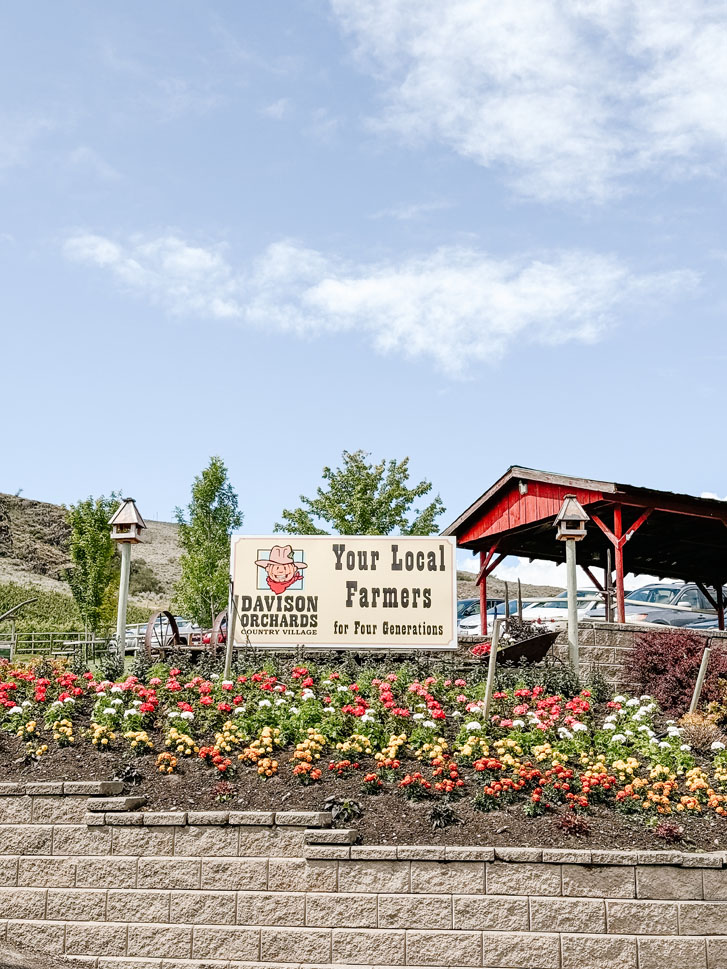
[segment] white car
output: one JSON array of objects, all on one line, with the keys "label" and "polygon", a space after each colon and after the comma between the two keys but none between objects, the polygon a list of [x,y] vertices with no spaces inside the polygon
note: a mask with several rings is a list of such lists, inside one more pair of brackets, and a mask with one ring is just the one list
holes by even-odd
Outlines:
[{"label": "white car", "polygon": [[[536,601],[523,610],[523,621],[547,623],[560,623],[567,624],[568,618],[568,601],[566,596],[559,596],[555,598]],[[595,618],[592,614],[597,612],[599,608],[603,609],[603,599],[599,594],[589,593],[589,599],[584,594],[578,593],[578,603],[577,614],[579,620]]]},{"label": "white car", "polygon": [[[479,610],[474,614],[468,615],[457,622],[457,630],[458,636],[473,636],[480,635],[481,631],[481,624]],[[487,610],[488,622],[488,630],[492,630],[492,623],[495,618],[502,618],[505,613],[505,604],[504,601]],[[518,599],[510,599],[509,604],[509,616],[517,615]],[[526,606],[537,600],[529,599],[523,599],[523,612]]]}]

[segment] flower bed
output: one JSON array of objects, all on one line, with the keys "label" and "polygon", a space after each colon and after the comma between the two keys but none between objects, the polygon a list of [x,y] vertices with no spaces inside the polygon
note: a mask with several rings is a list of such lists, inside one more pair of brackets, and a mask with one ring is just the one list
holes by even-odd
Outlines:
[{"label": "flower bed", "polygon": [[[491,717],[483,719],[484,679],[477,669],[465,676],[419,671],[412,665],[344,671],[310,665],[237,671],[231,680],[159,663],[142,675],[113,682],[92,671],[75,673],[61,665],[0,665],[0,756],[15,772],[50,777],[83,767],[84,776],[117,774],[131,781],[142,777],[156,807],[185,798],[200,806],[237,800],[255,807],[271,802],[318,808],[329,794],[358,802],[377,839],[384,837],[377,822],[404,825],[397,838],[404,842],[413,827],[432,841],[432,832],[454,826],[457,839],[474,840],[493,840],[492,831],[504,825],[515,842],[534,837],[554,843],[570,834],[611,839],[621,830],[627,844],[652,844],[655,836],[713,848],[727,842],[727,754],[714,718],[684,726],[663,718],[650,696],[605,698],[587,688],[567,693],[511,675],[509,688],[495,691]],[[692,749],[685,734],[700,737],[700,750]]]}]

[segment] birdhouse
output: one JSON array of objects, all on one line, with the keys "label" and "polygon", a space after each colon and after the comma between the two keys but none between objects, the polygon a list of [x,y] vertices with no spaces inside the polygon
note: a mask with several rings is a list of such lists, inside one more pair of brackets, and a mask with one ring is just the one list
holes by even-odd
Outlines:
[{"label": "birdhouse", "polygon": [[586,535],[585,523],[589,520],[589,517],[577,499],[575,495],[566,495],[562,505],[555,520],[558,540],[582,540]]},{"label": "birdhouse", "polygon": [[125,498],[109,521],[112,530],[111,535],[112,539],[124,543],[137,543],[141,541],[141,530],[147,527],[137,508],[133,498]]}]

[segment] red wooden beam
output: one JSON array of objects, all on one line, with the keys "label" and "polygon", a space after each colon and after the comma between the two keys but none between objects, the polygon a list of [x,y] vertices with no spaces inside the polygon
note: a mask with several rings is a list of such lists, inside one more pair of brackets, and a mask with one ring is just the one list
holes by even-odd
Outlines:
[{"label": "red wooden beam", "polygon": [[718,628],[723,631],[725,628],[725,607],[723,586],[721,582],[716,583],[717,602],[718,624]]}]

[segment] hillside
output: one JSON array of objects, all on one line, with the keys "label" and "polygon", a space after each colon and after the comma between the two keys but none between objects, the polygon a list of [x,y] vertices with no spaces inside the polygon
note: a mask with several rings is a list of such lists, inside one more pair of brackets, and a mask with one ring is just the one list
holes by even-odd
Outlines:
[{"label": "hillside", "polygon": [[[476,574],[458,570],[457,582],[458,598],[475,598],[479,596],[479,589],[475,583],[477,577]],[[559,587],[543,585],[532,585],[521,582],[521,590],[523,598],[547,598],[555,595],[563,590]],[[493,574],[487,578],[487,594],[489,598],[505,598],[505,582]],[[509,582],[508,587],[508,595],[511,599],[517,597],[517,582]]]},{"label": "hillside", "polygon": [[[70,531],[65,521],[66,509],[61,506],[0,493],[0,583],[14,583],[21,586],[34,586],[50,593],[71,594],[63,575],[70,563],[68,545]],[[145,609],[167,608],[170,604],[174,584],[180,576],[179,558],[181,553],[177,540],[177,524],[147,520],[143,543],[136,547],[132,556],[131,603]]]}]

